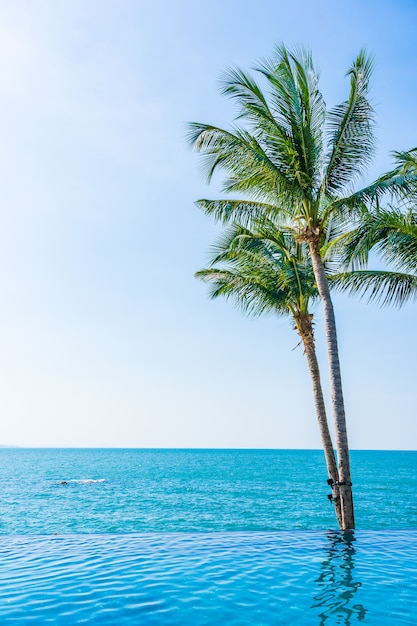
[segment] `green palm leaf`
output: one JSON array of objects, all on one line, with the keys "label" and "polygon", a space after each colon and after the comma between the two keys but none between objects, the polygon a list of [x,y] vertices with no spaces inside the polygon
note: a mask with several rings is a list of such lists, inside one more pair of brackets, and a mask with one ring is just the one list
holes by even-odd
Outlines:
[{"label": "green palm leaf", "polygon": [[373,60],[363,49],[348,72],[351,79],[351,87],[349,97],[346,101],[335,107],[329,113],[327,119],[327,134],[330,147],[326,169],[323,192],[333,195],[347,189],[361,175],[373,156],[374,150],[374,136],[373,131],[374,113],[371,105],[367,97],[369,80],[373,67]]},{"label": "green palm leaf", "polygon": [[224,224],[234,222],[250,228],[251,224],[256,224],[262,221],[264,217],[280,217],[280,223],[282,227],[286,221],[293,219],[293,215],[287,209],[286,204],[282,208],[272,204],[242,200],[216,200],[200,199],[195,203],[205,214],[214,218],[215,220]]},{"label": "green palm leaf", "polygon": [[301,315],[308,314],[308,303],[318,298],[318,294],[311,265],[307,256],[305,244],[298,243],[290,232],[277,231],[276,225],[272,221],[264,219],[255,232],[236,224],[225,230],[212,250],[211,268],[197,272],[196,277],[212,283],[211,297],[225,296],[234,299],[240,308],[253,315],[259,315],[267,311],[274,311],[280,315]]},{"label": "green palm leaf", "polygon": [[365,266],[368,261],[370,251],[375,249],[384,261],[398,269],[410,272],[417,272],[417,211],[410,209],[404,213],[400,208],[390,207],[386,209],[379,208],[373,211],[363,213],[359,226],[346,237],[344,257],[345,264]]},{"label": "green palm leaf", "polygon": [[393,305],[400,307],[407,302],[417,300],[417,275],[394,272],[371,270],[361,270],[352,272],[343,273],[330,277],[330,283],[332,288],[339,291],[344,291],[354,295],[367,296],[369,302],[376,302],[382,306]]},{"label": "green palm leaf", "polygon": [[[323,99],[318,87],[318,76],[313,65],[311,55],[302,49],[298,54],[286,50],[284,46],[280,46],[276,50],[275,56],[269,61],[264,61],[263,65],[258,69],[267,79],[270,90],[270,97],[277,121],[287,134],[287,142],[281,146],[281,151],[286,152],[286,158],[288,165],[288,175],[296,180],[307,196],[311,196],[311,189],[318,185],[322,153],[322,133],[325,114],[325,107]],[[276,150],[277,148],[272,141],[271,148]],[[266,140],[270,142],[273,138],[267,136]]]}]

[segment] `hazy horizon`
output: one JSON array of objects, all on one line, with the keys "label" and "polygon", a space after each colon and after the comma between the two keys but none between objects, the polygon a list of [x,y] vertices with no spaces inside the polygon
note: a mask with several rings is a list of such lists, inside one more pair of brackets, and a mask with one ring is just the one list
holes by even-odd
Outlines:
[{"label": "hazy horizon", "polygon": [[[108,446],[104,447],[92,446],[41,446],[43,445],[32,446],[6,445],[2,444],[0,449],[24,449],[32,450],[36,449],[43,450],[129,450],[155,451],[157,450],[202,451],[272,451],[308,451],[323,452],[322,447],[300,448],[282,448],[264,447],[260,448],[248,447],[170,447],[152,447],[120,446]],[[370,448],[354,448],[350,447],[350,452],[417,452],[417,450],[413,449],[391,448],[392,449]]]}]

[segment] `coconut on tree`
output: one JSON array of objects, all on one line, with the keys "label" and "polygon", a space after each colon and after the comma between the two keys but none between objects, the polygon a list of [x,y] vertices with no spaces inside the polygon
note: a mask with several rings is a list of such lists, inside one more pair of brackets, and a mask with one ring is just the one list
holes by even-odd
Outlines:
[{"label": "coconut on tree", "polygon": [[374,150],[374,113],[368,97],[369,81],[372,70],[372,59],[365,51],[361,51],[349,70],[350,88],[347,99],[328,111],[318,87],[318,76],[309,53],[303,50],[297,52],[289,51],[282,45],[277,48],[273,57],[263,62],[255,70],[265,85],[265,90],[248,74],[239,69],[228,70],[222,81],[222,92],[234,99],[237,105],[237,125],[228,130],[208,124],[194,123],[190,125],[189,138],[195,150],[201,153],[208,181],[219,168],[228,175],[222,187],[226,195],[238,193],[239,199],[201,200],[196,204],[207,214],[225,223],[233,221],[249,228],[254,220],[272,216],[280,228],[291,229],[298,241],[306,243],[323,309],[328,355],[337,454],[343,530],[355,528],[348,442],[334,310],[323,260],[323,254],[329,222],[333,219],[342,222],[346,215],[359,211],[386,191],[402,185],[405,177],[395,172],[386,175],[359,191],[354,191],[372,157]]},{"label": "coconut on tree", "polygon": [[306,254],[306,244],[296,240],[291,232],[280,232],[271,219],[264,219],[254,232],[237,224],[228,229],[215,248],[215,253],[209,268],[196,272],[196,277],[212,285],[211,298],[222,296],[232,300],[245,312],[254,316],[270,313],[291,319],[304,347],[312,382],[314,401],[330,484],[333,488],[331,497],[334,502],[339,525],[342,525],[341,505],[338,486],[339,477],[332,439],[329,430],[315,344],[311,306],[319,298],[310,259]]}]

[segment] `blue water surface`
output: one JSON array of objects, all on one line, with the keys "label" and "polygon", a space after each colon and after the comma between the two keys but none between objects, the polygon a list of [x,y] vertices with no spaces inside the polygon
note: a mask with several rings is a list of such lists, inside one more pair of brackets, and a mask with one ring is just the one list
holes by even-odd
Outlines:
[{"label": "blue water surface", "polygon": [[59,537],[34,536],[10,537],[3,540],[0,552],[0,624],[52,624],[179,625],[272,625],[276,624],[293,625],[415,624],[417,612],[417,537],[416,531],[378,532],[360,531],[344,537],[336,532],[324,533],[300,531],[267,533],[180,533],[121,535],[74,535]]},{"label": "blue water surface", "polygon": [[[8,534],[150,532],[183,532],[251,531],[331,529],[336,527],[333,507],[328,501],[327,475],[323,452],[311,450],[182,450],[0,449],[0,533]],[[379,452],[352,451],[352,466],[357,528],[370,530],[389,529],[417,529],[417,452]]]},{"label": "blue water surface", "polygon": [[216,624],[293,625],[416,624],[417,616],[417,452],[352,452],[352,463],[357,529],[354,534],[339,534],[332,505],[328,504],[324,457],[320,451],[224,450],[48,450],[0,449],[0,624],[102,624],[127,625]]}]

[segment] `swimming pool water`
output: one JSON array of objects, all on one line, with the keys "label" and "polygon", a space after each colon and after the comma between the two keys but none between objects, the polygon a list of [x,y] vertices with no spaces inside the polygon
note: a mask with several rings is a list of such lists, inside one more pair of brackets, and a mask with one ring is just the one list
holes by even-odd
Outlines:
[{"label": "swimming pool water", "polygon": [[276,625],[352,625],[356,624],[391,625],[415,624],[417,613],[417,533],[413,531],[381,532],[359,532],[345,536],[335,532],[322,533],[297,531],[268,533],[177,533],[118,535],[19,536],[3,538],[0,553],[0,624],[39,624],[156,625]]}]

